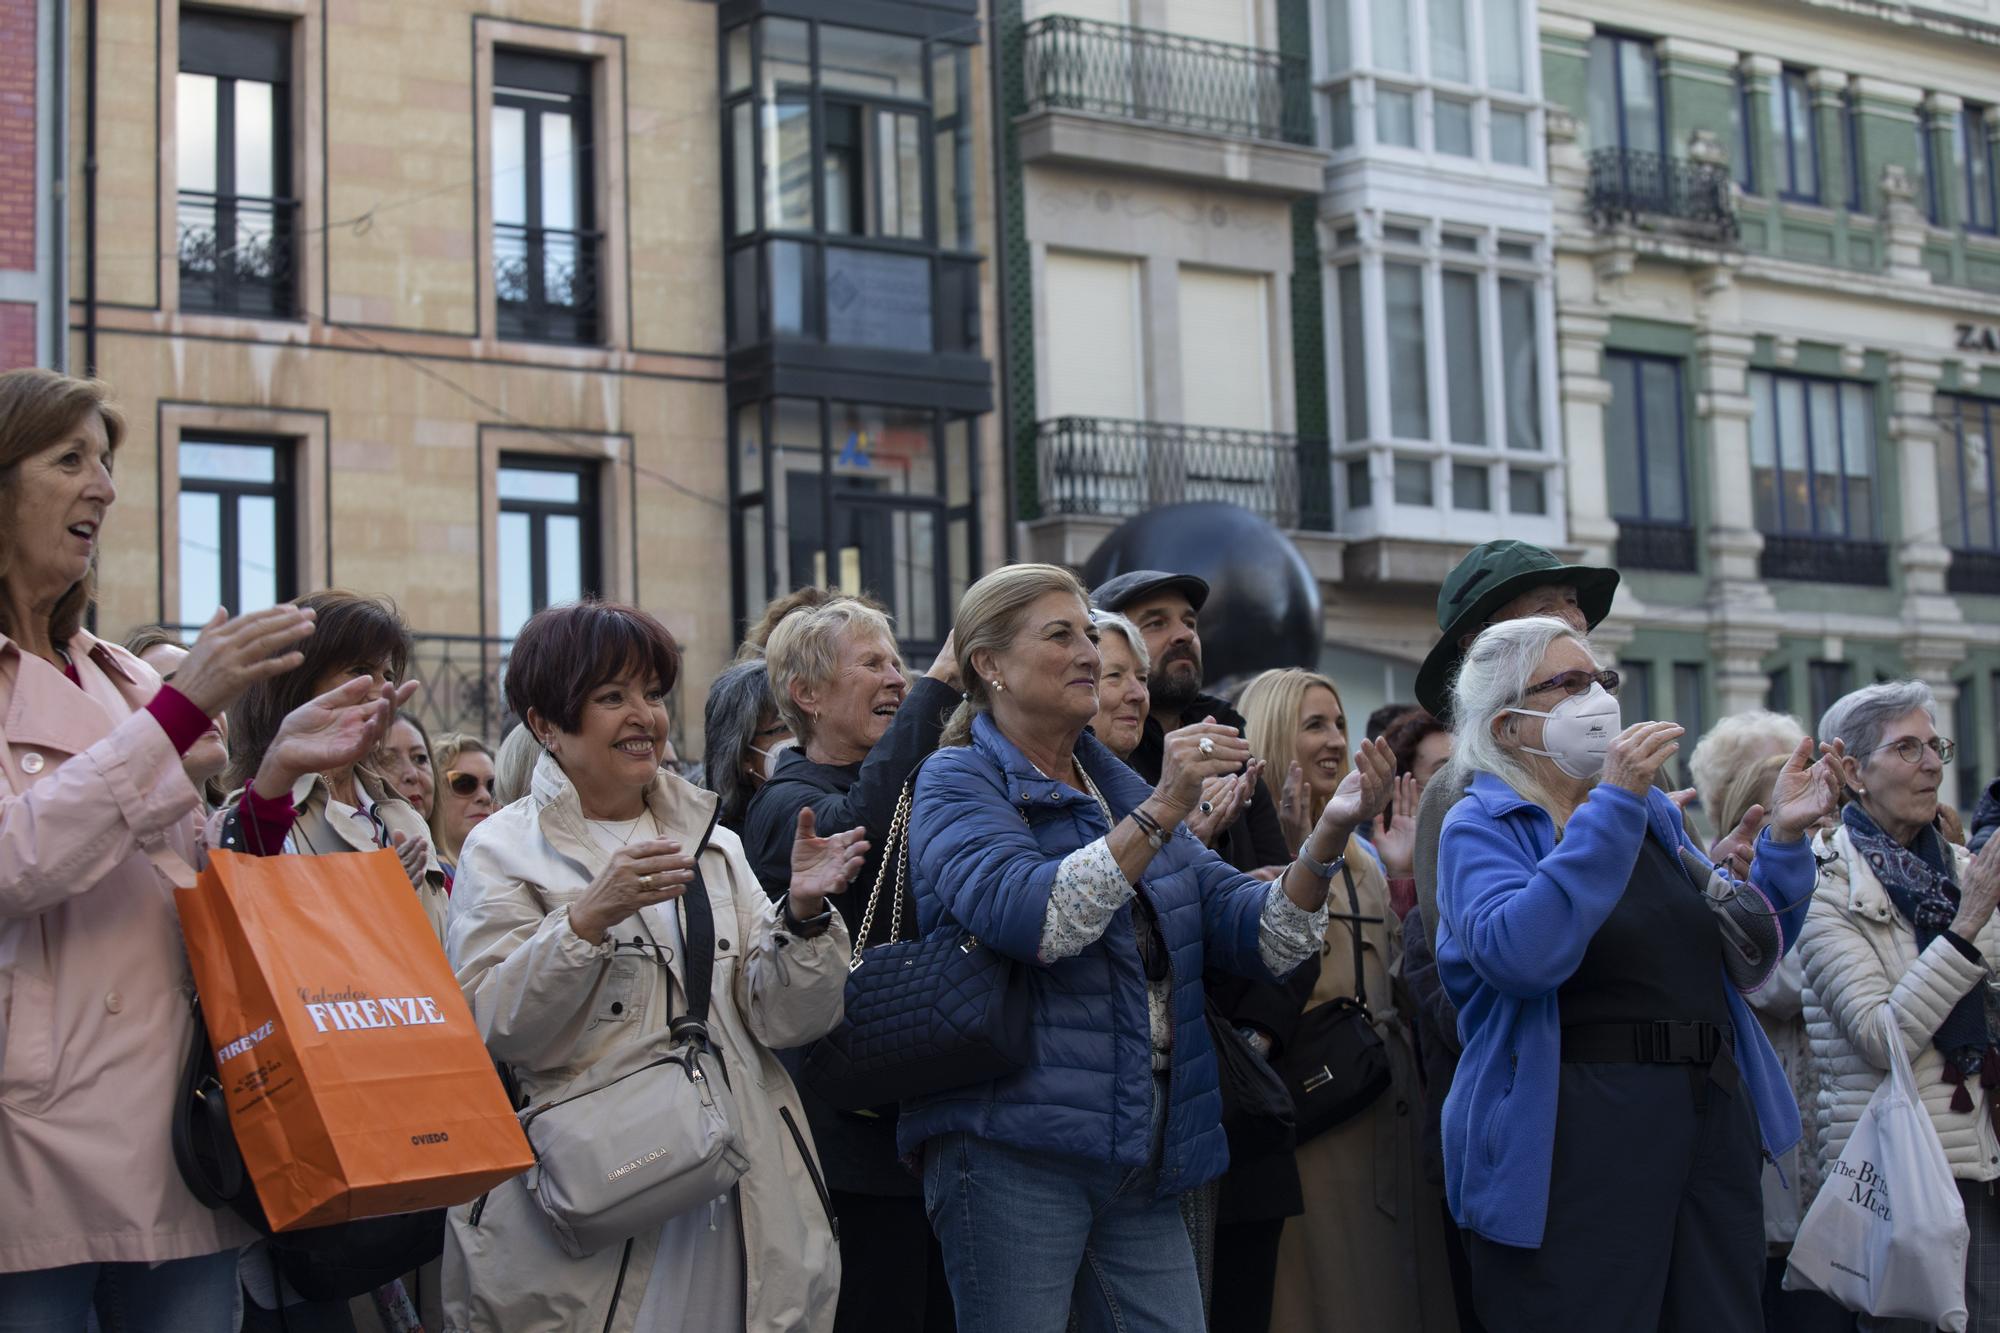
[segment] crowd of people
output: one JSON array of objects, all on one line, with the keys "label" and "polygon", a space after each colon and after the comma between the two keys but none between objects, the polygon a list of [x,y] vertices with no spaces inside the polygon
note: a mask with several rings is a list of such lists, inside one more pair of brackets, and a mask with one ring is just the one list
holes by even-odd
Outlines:
[{"label": "crowd of people", "polygon": [[[1922,681],[1876,683],[1839,699],[1812,728],[1773,712],[1725,717],[1703,736],[1621,711],[1618,674],[1587,637],[1610,610],[1619,577],[1512,541],[1478,547],[1447,579],[1415,699],[1352,725],[1335,679],[1300,667],[1211,682],[1199,630],[1208,584],[1180,570],[1128,570],[1091,589],[1060,566],[1013,564],[976,582],[923,674],[905,665],[891,616],[869,597],[807,587],[772,602],[707,692],[699,763],[681,763],[667,740],[684,645],[640,608],[589,600],[537,612],[510,649],[505,737],[428,733],[412,709],[411,632],[388,599],[331,589],[179,634],[143,629],[120,646],[85,629],[124,425],[101,384],[25,370],[0,375],[0,1330],[562,1330],[1177,1331],[1906,1330],[1782,1282],[1799,1223],[1889,1065],[1885,1004],[1961,1192],[1972,1241],[1964,1288],[1973,1329],[2000,1329],[2000,1009],[1989,961],[2000,947],[2000,781],[1964,832],[1939,792],[1955,748]],[[167,1123],[196,1016],[161,847],[197,862],[213,846],[269,857],[394,849],[518,1105],[630,1057],[697,1013],[733,1087],[748,1167],[728,1192],[611,1247],[576,1256],[518,1178],[447,1214],[441,1244],[371,1291],[327,1301],[297,1291],[235,1214],[202,1206],[176,1172]],[[816,1092],[806,1053],[841,1022],[850,966],[869,947],[959,930],[1009,960],[1026,1012],[1028,1057],[1007,1072],[856,1111]],[[1765,922],[1775,965],[1747,974],[1717,913]],[[1662,781],[1685,746],[1692,790]]]}]

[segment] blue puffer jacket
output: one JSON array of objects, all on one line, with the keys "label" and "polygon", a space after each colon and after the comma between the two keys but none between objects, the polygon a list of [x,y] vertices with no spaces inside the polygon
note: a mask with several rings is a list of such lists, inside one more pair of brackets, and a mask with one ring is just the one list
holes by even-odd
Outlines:
[{"label": "blue puffer jacket", "polygon": [[[1494,1242],[1518,1247],[1539,1248],[1545,1227],[1556,1124],[1561,1038],[1558,990],[1577,968],[1586,950],[1625,892],[1645,836],[1670,849],[1690,846],[1679,810],[1657,789],[1644,800],[1619,787],[1600,783],[1571,817],[1558,845],[1552,817],[1491,773],[1480,773],[1446,819],[1440,841],[1437,967],[1458,1013],[1464,1052],[1444,1106],[1442,1131],[1448,1202],[1457,1222]],[[1725,975],[1719,974],[1735,1033],[1735,1060],[1754,1106],[1764,1147],[1775,1158],[1797,1142],[1801,1127],[1790,1084],[1761,1026]],[[1750,880],[1776,909],[1786,950],[1797,940],[1817,876],[1808,842],[1776,843],[1767,829],[1757,844]]]},{"label": "blue puffer jacket", "polygon": [[[959,1130],[1018,1148],[1131,1167],[1145,1166],[1151,1149],[1152,1051],[1144,980],[1129,903],[1113,917],[1102,937],[1076,956],[1043,967],[1036,958],[1050,894],[1062,858],[1110,831],[1093,797],[1043,776],[983,713],[975,720],[972,744],[938,751],[918,774],[909,828],[912,888],[925,935],[956,922],[1018,964],[1017,980],[1030,987],[1033,1057],[1017,1075],[903,1103],[898,1151],[909,1155],[932,1136]],[[1260,917],[1269,886],[1237,872],[1181,828],[1153,860],[1138,885],[1156,910],[1170,959],[1173,1030],[1169,1109],[1157,1195],[1177,1195],[1222,1175],[1228,1162],[1214,1055],[1204,1020],[1202,974],[1206,963],[1269,981],[1258,947]],[[1152,788],[1087,734],[1075,752],[1118,818],[1148,797]]]}]

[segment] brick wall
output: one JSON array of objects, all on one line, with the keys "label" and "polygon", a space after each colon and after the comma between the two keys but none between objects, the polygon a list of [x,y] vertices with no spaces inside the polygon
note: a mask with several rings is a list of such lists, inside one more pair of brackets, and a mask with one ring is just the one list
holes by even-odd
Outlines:
[{"label": "brick wall", "polygon": [[0,268],[31,270],[35,268],[36,134],[36,0],[0,0]]},{"label": "brick wall", "polygon": [[0,371],[36,364],[36,309],[33,305],[21,303],[0,303]]}]

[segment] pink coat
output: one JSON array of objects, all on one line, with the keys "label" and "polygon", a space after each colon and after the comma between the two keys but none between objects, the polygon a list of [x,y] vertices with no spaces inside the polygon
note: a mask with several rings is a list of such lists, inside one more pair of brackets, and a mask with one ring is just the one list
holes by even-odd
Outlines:
[{"label": "pink coat", "polygon": [[166,1261],[236,1248],[253,1237],[232,1215],[205,1209],[184,1187],[173,1160],[169,1135],[173,1098],[192,1033],[191,984],[171,888],[143,850],[160,843],[195,861],[198,799],[172,744],[144,706],[161,685],[157,674],[121,649],[81,632],[67,646],[83,687],[0,635],[0,1271],[13,1272],[101,1261]]}]

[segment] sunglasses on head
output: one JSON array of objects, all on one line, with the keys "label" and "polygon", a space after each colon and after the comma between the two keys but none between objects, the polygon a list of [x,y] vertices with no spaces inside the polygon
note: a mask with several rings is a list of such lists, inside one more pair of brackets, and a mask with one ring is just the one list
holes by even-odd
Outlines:
[{"label": "sunglasses on head", "polygon": [[1587,693],[1593,684],[1601,685],[1608,694],[1616,695],[1622,679],[1616,670],[1590,671],[1579,669],[1571,669],[1529,686],[1522,697],[1530,697],[1559,688],[1567,696],[1577,696]]},{"label": "sunglasses on head", "polygon": [[471,773],[454,771],[447,774],[448,785],[453,793],[461,797],[471,797],[483,786],[489,797],[497,797],[497,777],[481,778]]}]

